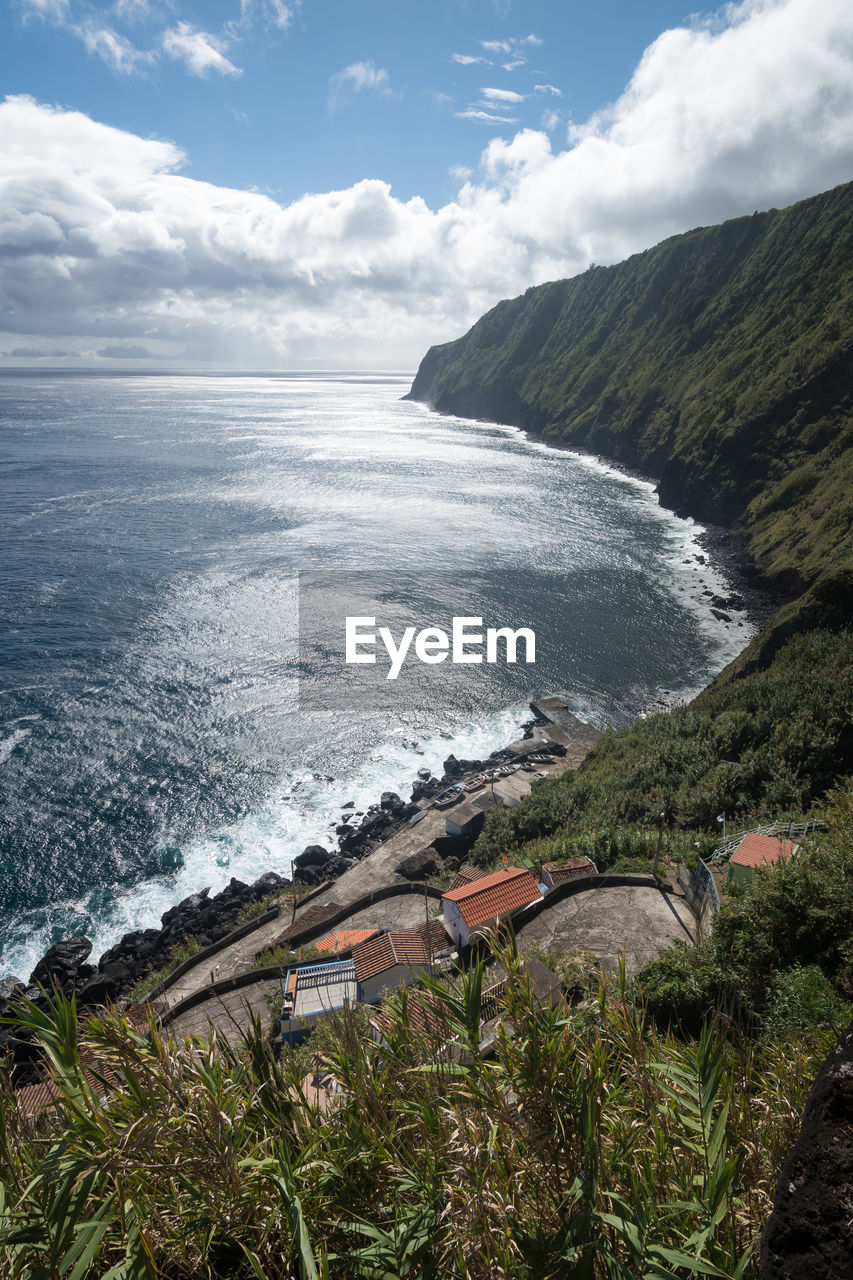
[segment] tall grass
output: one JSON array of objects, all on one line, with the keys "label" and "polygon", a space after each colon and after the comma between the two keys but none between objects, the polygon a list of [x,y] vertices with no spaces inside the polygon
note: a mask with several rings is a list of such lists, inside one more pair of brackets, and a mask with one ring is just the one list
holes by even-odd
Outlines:
[{"label": "tall grass", "polygon": [[32,1124],[22,1114],[8,1080],[0,1081],[0,1273],[14,1280],[229,1277],[280,1280],[291,1277],[536,1277],[742,1276],[755,1273],[753,1250],[817,1060],[796,1042],[733,1045],[708,1029],[693,1043],[655,1032],[621,978],[602,982],[592,998],[575,1007],[544,1007],[535,999],[523,961],[510,949],[502,958],[510,977],[492,1059],[483,1060],[478,1050],[482,969],[477,967],[451,986],[437,979],[428,983],[435,1021],[427,1032],[412,1017],[408,993],[389,1002],[390,1020],[382,1046],[364,1034],[363,1019],[343,1017],[322,1039],[323,1065],[340,1087],[335,1108],[324,1112],[303,1092],[304,1052],[274,1059],[259,1022],[242,1042],[169,1042],[153,1028],[141,1035],[117,1014],[90,1019],[79,1029],[74,1006],[58,997],[51,1017],[24,1005],[20,1017],[39,1037],[60,1095],[56,1107]]}]

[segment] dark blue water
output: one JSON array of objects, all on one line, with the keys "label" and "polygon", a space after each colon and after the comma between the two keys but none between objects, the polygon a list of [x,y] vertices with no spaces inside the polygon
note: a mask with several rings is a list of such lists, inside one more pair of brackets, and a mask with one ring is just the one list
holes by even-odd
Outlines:
[{"label": "dark blue water", "polygon": [[[706,682],[747,640],[746,626],[723,627],[711,617],[701,593],[721,581],[696,559],[696,526],[660,510],[651,487],[595,463],[529,443],[515,430],[439,417],[400,398],[409,383],[397,378],[251,378],[3,375],[0,381],[0,908],[5,923],[0,969],[27,976],[39,954],[58,936],[87,933],[101,951],[127,929],[148,926],[185,892],[274,869],[287,873],[290,856],[325,833],[345,799],[365,803],[388,785],[403,791],[423,763],[436,768],[447,753],[484,754],[514,735],[530,695],[563,691],[579,714],[602,726],[638,715],[660,697],[685,696]],[[297,574],[308,571],[321,583],[319,614],[335,606],[331,572],[345,575],[344,595],[370,594],[378,580],[396,622],[461,612],[535,622],[549,638],[543,664],[534,670],[478,669],[469,678],[402,678],[391,703],[348,694],[324,668],[322,637],[299,651]]]}]

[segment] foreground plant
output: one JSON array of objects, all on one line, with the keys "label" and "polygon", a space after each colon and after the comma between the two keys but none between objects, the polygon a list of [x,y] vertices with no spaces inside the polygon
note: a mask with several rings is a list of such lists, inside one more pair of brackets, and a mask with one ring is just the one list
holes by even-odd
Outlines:
[{"label": "foreground plant", "polygon": [[320,1065],[339,1089],[321,1106],[304,1083],[306,1050],[274,1058],[259,1022],[240,1044],[167,1041],[152,1027],[142,1034],[116,1013],[78,1024],[74,1006],[58,996],[50,1017],[25,1004],[19,1018],[40,1038],[57,1092],[56,1104],[33,1123],[26,1119],[8,1081],[3,1082],[0,1134],[0,1272],[14,1280],[231,1277],[270,1280],[323,1277],[595,1278],[745,1276],[754,1273],[753,1250],[817,1060],[796,1043],[731,1045],[709,1028],[694,1043],[655,1033],[620,975],[575,1009],[539,1004],[522,958],[510,946],[500,957],[505,977],[501,1014],[490,1059],[480,1053],[480,993],[494,979],[479,966],[453,981],[431,979],[425,993],[404,993],[388,1003],[380,1044],[356,1017],[343,1016],[324,1030]]}]

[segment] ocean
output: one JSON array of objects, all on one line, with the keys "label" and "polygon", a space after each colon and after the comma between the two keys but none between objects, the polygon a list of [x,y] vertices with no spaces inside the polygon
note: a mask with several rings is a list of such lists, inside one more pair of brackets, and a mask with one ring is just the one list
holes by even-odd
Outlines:
[{"label": "ocean", "polygon": [[[44,950],[59,937],[87,935],[97,955],[128,930],[159,925],[160,914],[188,893],[274,870],[288,875],[290,859],[308,843],[330,843],[345,802],[362,809],[388,788],[407,796],[419,767],[440,771],[445,756],[482,757],[516,736],[534,695],[562,693],[578,716],[604,729],[693,694],[738,653],[752,633],[743,613],[727,622],[711,614],[710,600],[728,587],[697,541],[702,528],[660,508],[651,484],[589,458],[529,440],[517,429],[442,416],[402,398],[412,379],[395,375],[179,376],[0,373],[0,787],[0,973],[27,977]],[[541,639],[536,664],[406,667],[396,681],[349,682],[333,657],[335,627],[353,608],[402,627],[448,626],[452,616],[481,616],[485,625],[529,625]]]}]

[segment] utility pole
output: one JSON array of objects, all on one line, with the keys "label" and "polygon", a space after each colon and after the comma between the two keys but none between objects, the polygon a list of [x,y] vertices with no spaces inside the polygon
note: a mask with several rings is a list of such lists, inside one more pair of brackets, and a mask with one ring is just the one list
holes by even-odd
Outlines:
[{"label": "utility pole", "polygon": [[658,877],[658,868],[662,844],[663,828],[665,816],[665,812],[661,811],[659,815],[659,830],[656,851],[652,871],[652,875],[656,880]]}]

